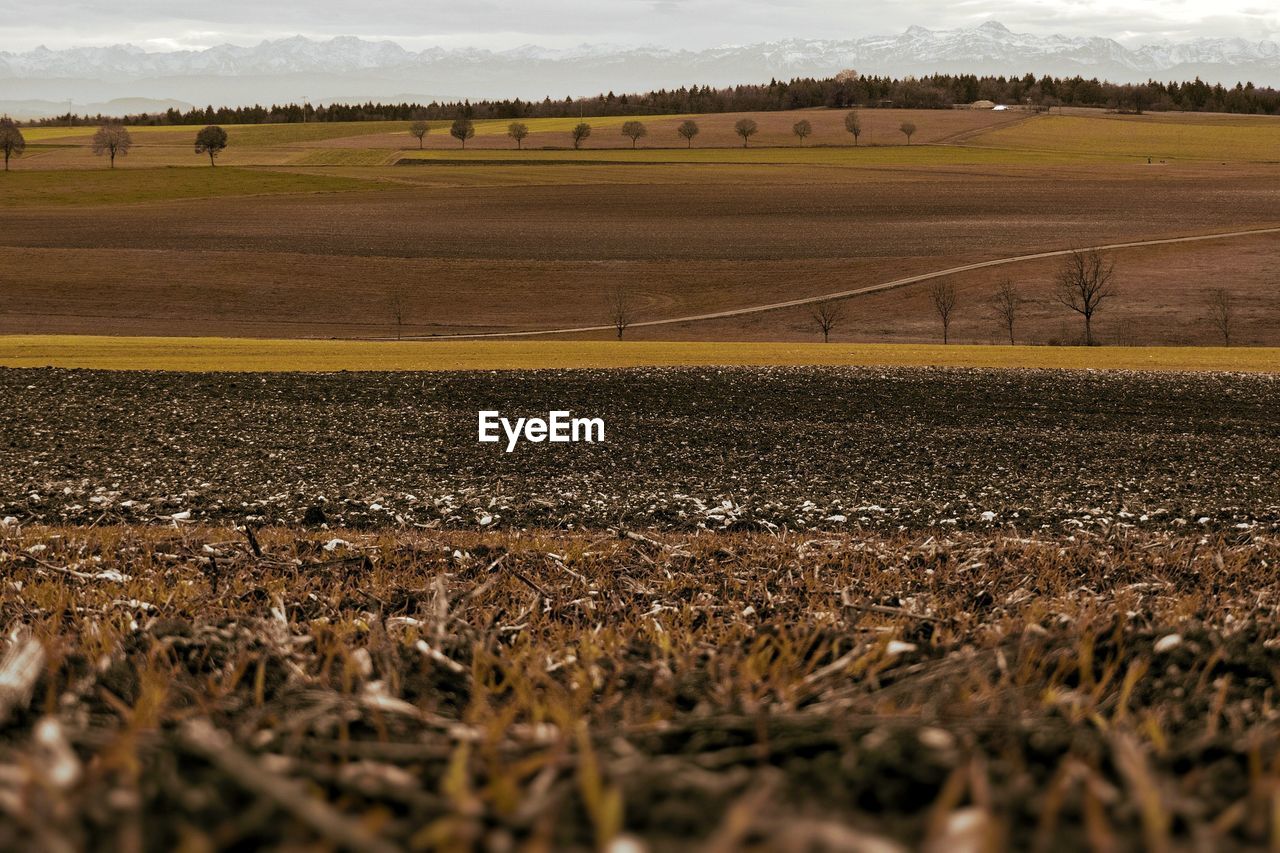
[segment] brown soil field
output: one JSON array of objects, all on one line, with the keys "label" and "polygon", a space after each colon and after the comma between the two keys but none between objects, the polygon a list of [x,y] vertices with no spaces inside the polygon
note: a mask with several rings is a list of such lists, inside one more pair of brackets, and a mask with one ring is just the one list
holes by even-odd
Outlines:
[{"label": "brown soil field", "polygon": [[[1209,316],[1208,291],[1221,286],[1233,296],[1232,345],[1268,346],[1280,340],[1280,235],[1272,234],[1218,241],[1125,249],[1112,254],[1120,284],[1119,295],[1094,316],[1094,334],[1101,342],[1122,345],[1214,346],[1224,341]],[[1009,339],[991,304],[996,287],[1004,280],[1012,281],[1023,300],[1015,326],[1015,343],[1075,344],[1082,335],[1081,319],[1056,299],[1056,278],[1062,260],[1052,258],[948,276],[957,289],[958,302],[948,335],[953,342],[1007,344]],[[929,295],[929,282],[844,300],[846,320],[831,333],[831,341],[910,342],[941,342],[942,329]],[[697,323],[635,329],[628,334],[636,339],[812,340],[820,334],[808,308],[794,308],[753,315]]]},{"label": "brown soil field", "polygon": [[[636,319],[657,319],[843,290],[975,260],[1100,243],[1275,225],[1280,199],[1280,170],[1262,167],[954,168],[646,167],[626,168],[626,183],[545,183],[458,187],[423,185],[375,192],[193,200],[100,208],[13,208],[0,212],[0,331],[277,336],[381,336],[394,333],[389,307],[392,291],[401,289],[408,304],[404,332],[426,335],[605,323],[610,293],[621,285],[634,293]],[[1212,342],[1199,294],[1211,279],[1229,284],[1239,297],[1243,341],[1277,343],[1275,236],[1237,242],[1127,251],[1119,259],[1125,296],[1099,315],[1101,333],[1136,343]],[[995,325],[976,308],[986,290],[1006,275],[1026,287],[1027,341],[1070,340],[1072,316],[1046,299],[1054,264],[1047,262],[975,272],[957,279],[963,300],[955,328],[957,340],[993,341]],[[856,318],[836,336],[856,340],[930,340],[934,335],[932,315],[919,287],[854,299]],[[650,337],[733,339],[809,339],[813,335],[803,310],[643,332]]]},{"label": "brown soil field", "polygon": [[1040,173],[996,169],[940,172],[933,169],[832,170],[827,181],[796,186],[767,179],[704,188],[697,169],[685,172],[686,185],[480,187],[468,192],[431,188],[381,192],[226,199],[126,207],[99,214],[84,210],[14,209],[0,213],[0,247],[255,252],[285,251],[316,255],[509,259],[526,261],[691,259],[748,261],[816,258],[997,255],[1132,238],[1195,233],[1275,223],[1280,205],[1280,168],[1270,172],[1115,169],[1061,168]]}]

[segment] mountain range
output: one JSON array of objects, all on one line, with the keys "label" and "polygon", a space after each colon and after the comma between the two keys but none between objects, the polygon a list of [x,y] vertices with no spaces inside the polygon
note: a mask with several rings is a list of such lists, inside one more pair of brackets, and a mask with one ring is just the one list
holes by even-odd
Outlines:
[{"label": "mountain range", "polygon": [[637,91],[697,83],[717,86],[804,76],[829,76],[848,67],[865,74],[912,75],[938,73],[1086,75],[1122,82],[1200,78],[1229,85],[1241,81],[1280,86],[1280,43],[1217,38],[1127,47],[1110,38],[1015,33],[994,20],[972,28],[937,31],[915,26],[898,35],[832,40],[798,39],[696,50],[604,45],[554,50],[531,45],[504,51],[432,48],[412,52],[389,40],[373,41],[347,36],[318,41],[300,36],[263,42],[250,47],[225,44],[201,50],[147,52],[134,45],[0,52],[0,110],[26,117],[54,114],[124,98],[182,103],[238,105],[310,99],[313,103],[367,99],[426,100],[445,98],[559,98],[609,91]]}]

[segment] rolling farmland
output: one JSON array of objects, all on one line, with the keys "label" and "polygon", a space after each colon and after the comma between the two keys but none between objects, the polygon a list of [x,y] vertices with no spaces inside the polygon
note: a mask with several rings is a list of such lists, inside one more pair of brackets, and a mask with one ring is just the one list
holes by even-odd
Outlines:
[{"label": "rolling farmland", "polygon": [[[403,123],[236,126],[217,169],[192,152],[193,128],[141,128],[115,171],[91,154],[85,128],[31,129],[28,150],[0,180],[0,836],[4,849],[422,849],[709,850],[1262,849],[1280,837],[1274,684],[1280,652],[1280,421],[1280,234],[1279,124],[1271,118],[865,110],[863,146],[849,146],[840,111],[756,114],[761,130],[744,149],[729,115],[705,116],[693,149],[671,145],[676,116],[646,117],[650,133],[633,152],[614,119],[599,120],[585,150],[567,150],[570,119],[530,122],[529,150],[513,151],[502,122],[482,122],[465,152],[434,122],[421,152]],[[1092,320],[1102,346],[1080,347],[1080,319],[1060,298],[1061,257],[1034,257],[849,296],[826,344],[806,304],[724,315],[1022,255],[1200,235],[1219,239],[1110,249],[1118,288]],[[601,442],[478,443],[478,411],[522,417],[563,409],[607,423]],[[1016,346],[993,313],[992,292],[1006,279],[1017,291]],[[1205,299],[1216,287],[1230,288],[1231,347]],[[428,340],[575,327],[595,330],[540,339]],[[941,344],[936,282],[955,288],[949,345]],[[789,131],[801,114],[815,126],[802,148]],[[904,120],[919,125],[911,146],[895,137]]]},{"label": "rolling farmland", "polygon": [[[31,128],[28,152],[4,178],[7,206],[0,214],[0,292],[6,301],[0,333],[376,338],[482,333],[604,324],[608,300],[621,287],[631,292],[636,320],[655,320],[821,295],[981,260],[1084,245],[1239,230],[1278,224],[1280,169],[1267,162],[1280,122],[1264,117],[1049,115],[1008,112],[863,110],[863,145],[850,146],[840,110],[805,112],[816,130],[801,148],[788,133],[796,113],[757,114],[761,131],[745,150],[731,132],[735,115],[698,116],[705,129],[691,150],[667,146],[664,135],[684,116],[646,117],[651,131],[632,152],[615,119],[599,120],[585,151],[565,150],[568,120],[531,120],[527,151],[512,151],[503,122],[481,122],[466,152],[435,122],[420,153],[402,123],[232,126],[224,166],[203,169],[187,143],[191,128],[137,127],[134,150],[111,171],[89,153],[82,128]],[[1239,343],[1280,345],[1274,235],[1209,245],[1127,250],[1117,255],[1125,296],[1098,317],[1104,342],[1131,345],[1209,345],[1219,342],[1202,308],[1206,277],[1223,270],[1236,282]],[[1021,341],[1043,343],[1074,341],[1073,318],[1051,300],[1055,264],[1031,263],[954,278],[963,300],[956,319],[957,340],[991,344],[1000,338],[985,306],[995,282],[1008,278],[1025,291]],[[936,336],[925,286],[853,299],[836,341],[925,343]],[[640,338],[806,341],[815,334],[806,308],[732,320],[634,330]],[[904,118],[921,128],[910,147],[892,135]],[[395,298],[407,305],[397,326],[387,306]]]}]

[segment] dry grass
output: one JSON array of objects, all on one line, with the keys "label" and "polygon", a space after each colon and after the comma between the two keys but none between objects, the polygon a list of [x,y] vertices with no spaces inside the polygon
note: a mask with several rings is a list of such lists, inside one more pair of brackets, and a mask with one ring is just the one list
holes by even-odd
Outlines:
[{"label": "dry grass", "polygon": [[1163,347],[1025,347],[970,345],[824,344],[598,341],[337,341],[207,338],[173,338],[0,335],[0,366],[85,368],[119,370],[234,371],[424,371],[559,368],[723,365],[727,366],[812,365],[995,367],[1201,371],[1280,372],[1280,348]]},{"label": "dry grass", "polygon": [[375,183],[336,175],[295,173],[230,167],[207,168],[201,169],[150,169],[82,171],[20,171],[0,176],[0,191],[4,192],[5,207],[96,207],[191,199],[363,190],[378,187]]},{"label": "dry grass", "polygon": [[1046,116],[1014,126],[998,128],[970,137],[964,144],[1056,156],[1071,154],[1144,160],[1149,157],[1156,161],[1200,160],[1222,162],[1256,162],[1275,163],[1280,160],[1280,119],[1267,116],[1235,116],[1228,122],[1219,117],[1203,117],[1192,115],[1123,116]]},{"label": "dry grass", "polygon": [[1272,539],[1121,533],[1034,540],[1008,532],[930,538],[707,534],[684,538],[553,533],[322,532],[214,528],[9,528],[4,535],[0,613],[5,631],[0,846],[48,849],[263,846],[446,849],[589,849],[631,834],[661,847],[764,845],[772,849],[990,849],[1109,849],[1108,840],[1149,849],[1261,847],[1276,835],[1277,745],[1274,702],[1280,545]]},{"label": "dry grass", "polygon": [[1097,161],[1097,156],[1081,152],[1048,153],[936,144],[867,146],[865,147],[840,146],[824,147],[706,147],[692,150],[656,148],[633,150],[614,149],[512,151],[488,149],[405,151],[400,158],[400,165],[435,166],[521,166],[529,164],[548,166],[587,164],[598,167],[635,164],[772,165],[847,166],[994,166],[1065,165]]}]

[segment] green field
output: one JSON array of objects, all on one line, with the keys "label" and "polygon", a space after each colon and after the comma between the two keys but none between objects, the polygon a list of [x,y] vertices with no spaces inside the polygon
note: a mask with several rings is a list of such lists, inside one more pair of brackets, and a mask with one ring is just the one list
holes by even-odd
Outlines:
[{"label": "green field", "polygon": [[377,187],[376,183],[344,176],[309,173],[295,173],[253,168],[223,167],[209,168],[206,160],[204,169],[184,168],[34,171],[0,173],[0,188],[6,205],[77,206],[113,205],[171,200],[288,193],[349,191]]},{"label": "green field", "polygon": [[[258,147],[295,144],[400,131],[407,128],[409,122],[393,121],[371,121],[367,122],[349,122],[225,125],[230,144]],[[154,144],[171,142],[176,139],[194,139],[198,126],[176,125],[160,126],[142,125],[128,128],[136,144]],[[58,142],[73,139],[88,140],[95,131],[94,127],[44,127],[24,128],[23,133],[29,143]]]},{"label": "green field", "polygon": [[779,147],[774,146],[701,148],[590,149],[513,150],[477,149],[406,151],[400,157],[402,163],[431,163],[444,165],[497,164],[508,165],[589,163],[595,165],[628,164],[688,164],[857,166],[1062,165],[1116,158],[1082,151],[1045,154],[1040,152],[933,144],[883,146]]},{"label": "green field", "polygon": [[1280,372],[1280,348],[1152,347],[1035,347],[934,345],[572,341],[515,341],[399,342],[66,336],[0,336],[0,367],[52,367],[127,370],[220,371],[304,371],[313,372],[378,370],[401,371],[597,368],[649,366],[762,366],[779,365],[1007,367],[1075,369],[1150,369],[1154,370]]},{"label": "green field", "polygon": [[[297,144],[388,133],[405,133],[406,148],[415,144],[407,132],[410,121],[389,121],[283,123],[271,124],[230,124],[222,126],[228,131],[229,143],[256,147]],[[652,121],[684,119],[679,115],[647,115],[579,118],[538,118],[522,119],[532,132],[567,132],[581,121],[589,121],[595,130],[611,130],[630,120]],[[40,127],[22,128],[28,143],[60,142],[72,139],[88,139],[95,132],[95,127],[80,126],[76,127]],[[130,133],[138,137],[139,145],[161,140],[156,137],[193,137],[200,127],[194,125],[130,126]],[[505,137],[511,119],[489,119],[474,122],[476,136],[495,135]],[[427,121],[431,135],[448,133],[452,120]]]},{"label": "green field", "polygon": [[1179,116],[1177,121],[1161,117],[1073,116],[1049,115],[1008,127],[996,128],[970,138],[964,144],[1039,156],[1088,155],[1111,158],[1169,160],[1280,162],[1280,120],[1269,117],[1238,117],[1238,121],[1203,121],[1194,116]]},{"label": "green field", "polygon": [[289,166],[380,166],[392,164],[399,156],[397,152],[380,149],[342,148],[328,148],[311,150],[289,161]]}]

